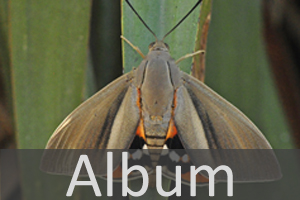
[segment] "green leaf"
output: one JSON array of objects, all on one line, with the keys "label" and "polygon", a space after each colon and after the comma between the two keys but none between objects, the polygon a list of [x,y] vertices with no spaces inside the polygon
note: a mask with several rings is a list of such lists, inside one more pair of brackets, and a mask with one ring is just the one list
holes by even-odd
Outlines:
[{"label": "green leaf", "polygon": [[123,71],[122,71],[121,48],[121,41],[120,37],[121,33],[120,10],[120,1],[104,0],[94,0],[93,5],[91,21],[90,36],[90,42],[91,54],[92,62],[94,70],[94,75],[96,76],[97,88],[98,90],[105,86],[110,82],[122,75]]},{"label": "green leaf", "polygon": [[293,148],[293,142],[291,138],[284,114],[276,93],[276,86],[273,81],[269,68],[262,37],[262,25],[260,5],[260,1],[213,1],[213,11],[208,39],[208,46],[206,60],[206,84],[211,87],[241,110],[258,126],[274,148]]},{"label": "green leaf", "polygon": [[[163,1],[159,0],[146,1],[142,0],[130,0],[133,6],[141,16],[147,24],[154,32],[157,36],[159,40],[182,19],[195,4],[197,0],[190,1],[176,0],[167,0]],[[169,45],[171,56],[176,60],[185,55],[193,52],[194,48],[195,40],[197,29],[197,25],[200,9],[200,5],[182,24],[165,39],[165,42]],[[148,45],[155,40],[154,36],[150,33],[136,16],[127,4],[123,0],[122,13],[123,11],[122,24],[122,35],[125,37],[135,45],[138,46],[145,55],[148,53]],[[138,67],[138,66],[142,60],[141,56],[126,43],[123,42],[123,66],[126,72],[130,71],[133,67]],[[186,72],[190,72],[191,68],[191,57],[179,63],[179,67]]]},{"label": "green leaf", "polygon": [[11,66],[13,89],[13,101],[15,117],[16,130],[18,137],[18,144],[20,148],[44,148],[50,135],[67,114],[75,108],[83,99],[84,80],[85,76],[87,57],[87,49],[89,29],[90,1],[71,2],[55,1],[48,0],[37,3],[26,1],[12,1],[10,7],[10,29]]},{"label": "green leaf", "polygon": [[9,23],[9,16],[8,12],[9,8],[8,0],[1,0],[0,3],[0,55],[0,68],[4,86],[5,90],[3,95],[4,95],[6,99],[5,100],[7,103],[8,109],[10,113],[8,114],[12,115],[12,92],[11,77],[11,73],[10,68],[11,64],[9,46],[9,40],[8,42],[9,34],[8,36],[9,30],[8,31]]},{"label": "green leaf", "polygon": [[[195,48],[194,52],[196,52],[200,50],[202,51],[206,51],[207,43],[207,39],[210,21],[211,20],[211,16],[212,0],[205,0],[202,2],[198,26],[197,29],[196,39],[195,44]],[[204,82],[205,72],[205,59],[206,55],[205,53],[203,54],[199,54],[193,57],[192,75],[201,81]]]},{"label": "green leaf", "polygon": [[[18,147],[22,149],[43,149],[52,133],[62,120],[78,105],[82,102],[85,88],[85,80],[87,60],[87,53],[89,29],[89,24],[91,1],[74,1],[46,0],[37,2],[25,0],[23,1],[9,1],[8,11],[9,15],[8,53],[10,60],[10,69],[12,85],[12,101],[14,113],[14,120],[17,139]],[[23,170],[22,187],[24,199],[54,199],[64,199],[66,192],[63,187],[69,184],[70,178],[61,177],[57,183],[57,179],[45,179],[45,176],[50,176],[38,172],[30,167],[35,163],[38,167],[40,160],[33,160],[30,164],[24,164],[20,167]],[[23,160],[27,158],[20,157]],[[78,196],[78,193],[73,196]]]}]

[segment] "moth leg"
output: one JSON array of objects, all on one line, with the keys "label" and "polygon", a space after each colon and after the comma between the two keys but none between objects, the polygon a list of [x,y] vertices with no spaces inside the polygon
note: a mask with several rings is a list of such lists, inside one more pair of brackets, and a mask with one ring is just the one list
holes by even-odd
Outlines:
[{"label": "moth leg", "polygon": [[126,42],[136,51],[140,54],[143,59],[145,58],[145,56],[138,47],[134,45],[127,39],[122,35],[120,36],[121,38],[122,39]]},{"label": "moth leg", "polygon": [[184,56],[183,56],[176,61],[175,63],[177,64],[183,60],[187,58],[195,56],[199,54],[203,54],[206,52],[204,50],[201,50],[197,51],[193,53],[187,54]]}]

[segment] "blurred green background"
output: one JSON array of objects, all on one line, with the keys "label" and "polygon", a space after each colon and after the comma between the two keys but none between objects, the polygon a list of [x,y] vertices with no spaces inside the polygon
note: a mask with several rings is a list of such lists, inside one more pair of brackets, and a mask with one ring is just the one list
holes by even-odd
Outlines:
[{"label": "blurred green background", "polygon": [[290,135],[285,116],[278,98],[275,84],[273,81],[266,55],[262,32],[263,28],[261,6],[262,2],[258,0],[250,1],[241,1],[233,0],[225,1],[215,0],[213,2],[212,19],[208,37],[206,83],[217,92],[231,102],[246,114],[263,132],[274,148],[293,148],[293,140]]},{"label": "blurred green background", "polygon": [[[106,0],[96,1],[85,0],[77,1],[45,0],[41,1],[24,1],[0,0],[0,40],[1,104],[0,136],[2,148],[13,147],[25,149],[41,149],[45,147],[48,139],[59,124],[70,112],[89,96],[123,73],[123,64],[126,72],[141,61],[141,57],[125,44],[121,49],[121,25],[120,0]],[[257,0],[251,1],[227,0],[214,0],[207,43],[205,83],[240,109],[260,128],[274,148],[295,148],[277,93],[269,68],[262,36],[261,2]],[[160,36],[172,27],[177,21],[182,18],[196,1],[172,0],[157,1],[137,0],[131,0],[133,4],[146,22]],[[166,40],[171,49],[171,53],[176,59],[194,50],[199,8],[178,28]],[[146,54],[148,46],[154,39],[125,4],[123,12],[123,35],[136,45]],[[178,65],[185,71],[190,71],[192,60],[188,59]],[[7,145],[15,141],[16,145]],[[11,128],[7,128],[8,123]]]}]

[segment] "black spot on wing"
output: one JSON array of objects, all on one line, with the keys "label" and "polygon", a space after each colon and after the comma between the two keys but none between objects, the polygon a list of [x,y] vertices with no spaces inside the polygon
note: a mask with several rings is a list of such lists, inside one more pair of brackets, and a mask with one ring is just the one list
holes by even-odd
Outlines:
[{"label": "black spot on wing", "polygon": [[142,149],[145,143],[144,139],[138,136],[135,136],[135,137],[129,149]]},{"label": "black spot on wing", "polygon": [[184,149],[184,148],[178,136],[179,132],[178,134],[174,136],[173,138],[169,138],[166,142],[167,147],[170,149]]}]

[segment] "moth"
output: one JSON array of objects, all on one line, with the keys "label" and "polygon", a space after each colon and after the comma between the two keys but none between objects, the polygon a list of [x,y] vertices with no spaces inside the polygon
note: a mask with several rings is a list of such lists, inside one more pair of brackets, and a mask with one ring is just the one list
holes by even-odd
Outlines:
[{"label": "moth", "polygon": [[[116,79],[83,103],[70,114],[66,118],[55,131],[49,140],[46,149],[149,149],[148,155],[153,167],[157,164],[161,158],[167,159],[166,154],[162,155],[163,149],[184,149],[186,154],[170,153],[169,157],[177,162],[192,162],[200,165],[203,160],[208,159],[206,155],[201,157],[194,149],[210,149],[214,150],[225,149],[271,149],[270,145],[264,136],[256,126],[239,110],[203,83],[178,68],[175,61],[169,53],[169,46],[162,40],[157,40],[150,44],[148,53],[138,67]],[[239,175],[235,176],[236,180],[248,181],[255,180],[269,180],[278,178],[279,172],[275,156],[268,152],[268,158],[275,167],[266,166],[258,169],[255,161],[262,155],[253,153],[247,160],[253,160],[253,169],[249,176]],[[164,174],[169,177],[175,174],[166,167]],[[235,154],[234,160],[244,160],[242,154]],[[113,166],[116,170],[121,161],[118,157]],[[207,180],[203,174],[197,180],[204,182]],[[201,1],[200,0],[194,7],[183,19],[185,19]],[[183,21],[182,19],[164,38]],[[139,154],[132,154],[134,158],[140,158]],[[130,7],[136,12],[130,3],[126,0]],[[142,19],[146,27],[155,35]],[[265,172],[271,170],[267,176]]]}]

